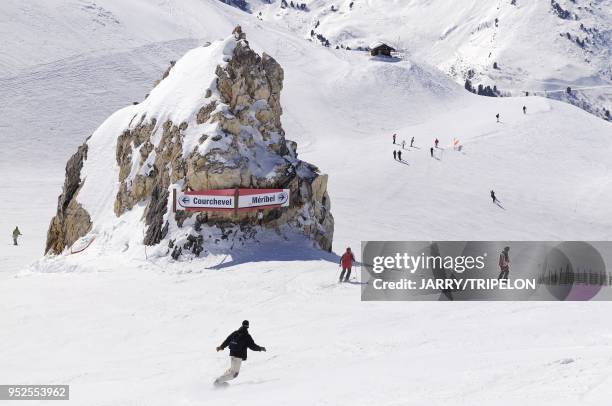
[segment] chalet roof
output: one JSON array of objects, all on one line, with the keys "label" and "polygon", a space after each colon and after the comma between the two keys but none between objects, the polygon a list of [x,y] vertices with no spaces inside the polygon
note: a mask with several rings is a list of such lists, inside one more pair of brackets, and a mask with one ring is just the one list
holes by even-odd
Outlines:
[{"label": "chalet roof", "polygon": [[391,46],[384,42],[381,41],[377,41],[370,45],[370,49],[375,49],[381,47],[387,47],[394,51],[395,51],[395,48]]}]

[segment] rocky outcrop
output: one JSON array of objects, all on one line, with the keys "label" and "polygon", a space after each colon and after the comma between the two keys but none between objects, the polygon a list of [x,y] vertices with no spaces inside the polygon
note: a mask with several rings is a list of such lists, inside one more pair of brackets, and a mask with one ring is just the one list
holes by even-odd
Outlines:
[{"label": "rocky outcrop", "polygon": [[79,147],[77,151],[69,160],[66,166],[66,175],[62,193],[58,198],[57,213],[52,219],[48,230],[45,253],[50,253],[59,254],[67,247],[71,245],[78,239],[88,233],[91,229],[92,225],[89,213],[78,203],[76,198],[82,185],[82,180],[80,176],[81,170],[83,166],[83,162],[87,157],[88,148],[86,143]]},{"label": "rocky outcrop", "polygon": [[145,223],[148,226],[144,241],[144,245],[154,245],[160,242],[166,235],[168,228],[168,222],[164,220],[164,215],[167,211],[169,193],[167,189],[161,189],[158,184],[154,189],[147,208]]},{"label": "rocky outcrop", "polygon": [[[171,115],[162,116],[147,108],[147,100],[139,105],[130,125],[117,135],[115,161],[119,168],[118,189],[114,203],[114,215],[119,217],[138,206],[144,206],[145,245],[156,245],[177,229],[182,231],[173,251],[173,257],[181,255],[179,251],[199,253],[207,243],[205,235],[200,234],[202,215],[195,222],[196,213],[168,211],[171,188],[183,188],[195,190],[237,188],[287,188],[291,190],[291,207],[264,210],[264,219],[261,228],[278,230],[286,225],[303,233],[317,242],[322,249],[331,250],[334,224],[327,192],[327,176],[320,174],[316,167],[297,158],[297,143],[286,140],[281,121],[282,110],[280,100],[284,75],[282,67],[268,54],[259,55],[251,49],[240,27],[236,27],[231,38],[224,43],[232,49],[215,68],[212,85],[198,96],[201,105],[192,106],[194,114],[183,122],[174,122]],[[257,212],[210,212],[205,215],[207,226],[224,228],[233,227],[243,230],[261,227],[255,218]],[[85,230],[82,226],[68,236],[61,235],[62,244],[57,244],[59,232],[77,220],[73,212],[66,214],[59,207],[49,232],[49,240],[61,250]],[[73,159],[81,162],[67,173],[66,184],[60,202],[75,200],[81,180],[78,176],[84,156],[77,153]],[[180,76],[173,76],[182,62],[177,60],[164,74],[160,86],[167,80],[181,80]],[[147,97],[157,97],[155,90]],[[185,243],[185,250],[176,248]]]}]

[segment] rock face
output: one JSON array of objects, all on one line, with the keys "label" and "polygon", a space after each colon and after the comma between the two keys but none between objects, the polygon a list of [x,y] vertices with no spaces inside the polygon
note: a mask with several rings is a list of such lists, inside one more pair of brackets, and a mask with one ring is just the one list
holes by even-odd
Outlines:
[{"label": "rock face", "polygon": [[65,247],[72,245],[76,240],[91,230],[92,224],[89,215],[85,209],[78,203],[76,198],[82,184],[80,173],[83,166],[83,162],[87,157],[87,153],[88,149],[87,144],[83,144],[69,160],[66,166],[66,176],[62,193],[58,198],[57,213],[52,219],[48,231],[45,252],[61,253]]},{"label": "rock face", "polygon": [[[236,27],[232,37],[225,40],[225,47],[230,49],[214,71],[214,80],[210,87],[201,91],[198,105],[192,107],[194,114],[189,118],[176,123],[167,115],[156,114],[147,104],[156,104],[147,99],[134,109],[139,109],[128,126],[118,133],[115,154],[119,186],[114,202],[114,215],[118,218],[138,205],[146,205],[143,218],[145,229],[144,244],[156,245],[174,231],[181,228],[186,219],[195,218],[195,213],[171,211],[170,192],[173,188],[187,188],[195,190],[235,188],[287,188],[291,190],[290,207],[265,210],[262,230],[270,228],[277,230],[285,225],[302,232],[315,241],[323,250],[331,250],[334,224],[327,192],[327,175],[320,174],[316,167],[297,158],[296,143],[286,140],[280,119],[282,112],[280,101],[284,73],[280,65],[268,54],[259,55],[251,49],[240,27]],[[92,228],[88,213],[77,202],[80,185],[80,170],[87,157],[87,143],[68,162],[64,191],[59,199],[57,214],[52,221],[48,234],[47,252],[58,253]],[[255,212],[207,212],[206,219],[208,226],[237,227],[242,230],[256,228]],[[180,61],[171,65],[157,87],[163,86],[165,81],[182,80],[175,71],[184,68]],[[197,239],[198,230],[189,229],[180,233]],[[148,98],[157,98],[155,88]]]}]

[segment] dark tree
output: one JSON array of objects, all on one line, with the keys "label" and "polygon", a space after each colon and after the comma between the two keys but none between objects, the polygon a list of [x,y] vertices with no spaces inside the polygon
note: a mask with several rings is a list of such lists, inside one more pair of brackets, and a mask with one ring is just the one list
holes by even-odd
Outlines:
[{"label": "dark tree", "polygon": [[465,89],[471,92],[474,92],[474,89],[470,80],[468,79],[466,79],[464,86]]}]

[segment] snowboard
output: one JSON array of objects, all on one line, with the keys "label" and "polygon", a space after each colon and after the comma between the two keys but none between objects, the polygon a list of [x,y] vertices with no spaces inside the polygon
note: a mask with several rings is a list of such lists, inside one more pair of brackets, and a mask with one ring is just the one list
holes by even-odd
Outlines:
[{"label": "snowboard", "polygon": [[213,386],[218,389],[226,388],[229,387],[230,384],[227,382],[217,382],[216,379],[213,383]]}]

